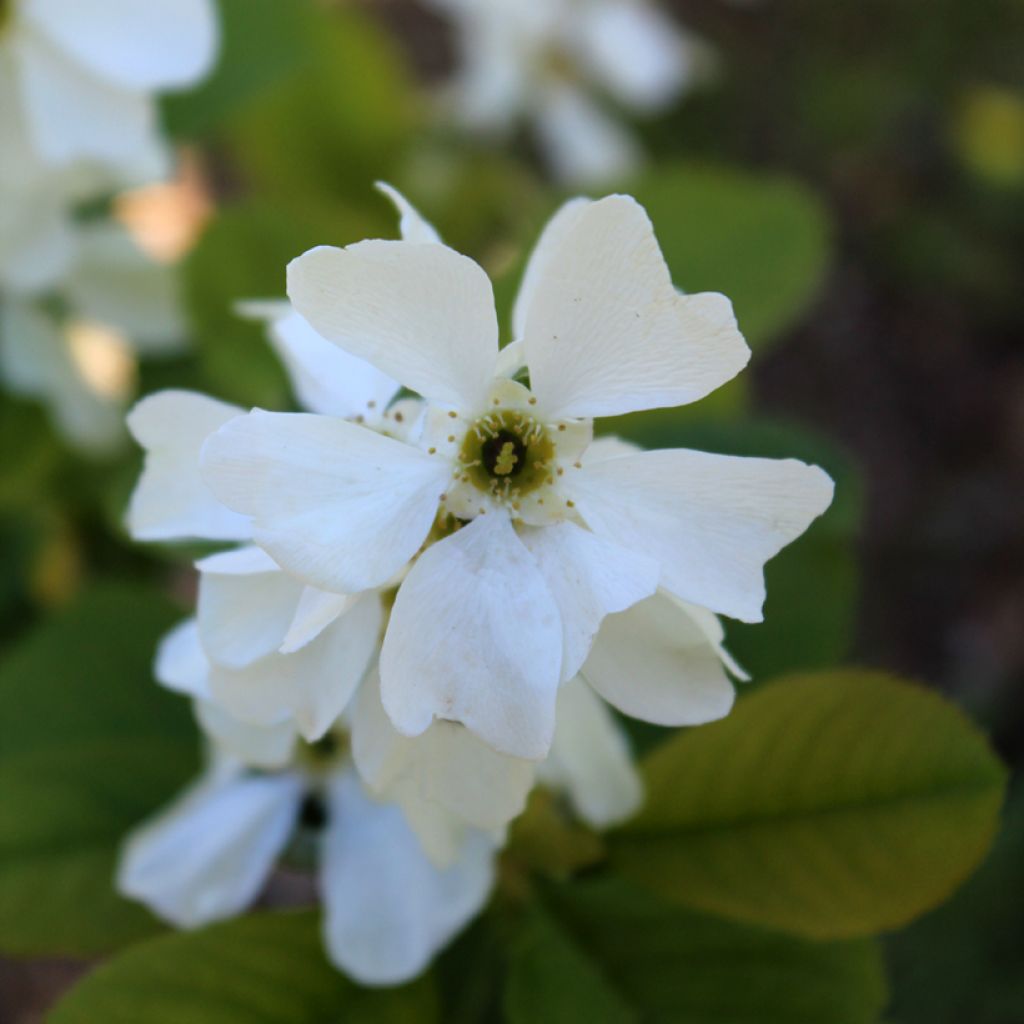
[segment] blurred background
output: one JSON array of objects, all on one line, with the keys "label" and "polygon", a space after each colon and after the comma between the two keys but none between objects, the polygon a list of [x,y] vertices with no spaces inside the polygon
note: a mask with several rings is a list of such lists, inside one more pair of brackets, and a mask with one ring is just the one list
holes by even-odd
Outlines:
[{"label": "blurred background", "polygon": [[[176,180],[114,197],[112,211],[149,254],[176,265],[190,348],[124,369],[93,358],[90,378],[121,402],[163,386],[192,387],[240,404],[288,409],[294,399],[260,327],[235,315],[238,300],[283,297],[285,262],[311,245],[395,235],[394,214],[370,186],[382,177],[406,192],[454,246],[484,263],[507,313],[528,246],[552,209],[569,194],[629,190],[647,206],[679,287],[730,294],[755,355],[748,373],[696,407],[609,425],[645,443],[814,459],[829,468],[840,486],[834,510],[769,567],[767,623],[728,629],[729,646],[756,678],[847,662],[906,674],[948,694],[985,728],[1015,771],[1024,766],[1024,62],[1024,4],[1019,0],[860,0],[662,0],[661,8],[690,42],[687,80],[670,101],[636,111],[594,85],[606,114],[629,131],[629,159],[606,174],[565,164],[544,126],[519,113],[497,126],[466,125],[450,95],[463,62],[455,3],[221,0],[223,49],[214,73],[198,89],[163,100],[163,124],[182,149]],[[33,629],[98,586],[136,586],[187,598],[190,553],[133,546],[122,529],[123,508],[142,459],[127,438],[85,453],[55,427],[44,402],[0,394],[0,681]],[[984,868],[952,901],[891,940],[891,1024],[1020,1024],[1024,1017],[1024,798],[1013,787],[1003,834]],[[78,971],[76,963],[0,961],[1,1024],[32,1022]]]}]

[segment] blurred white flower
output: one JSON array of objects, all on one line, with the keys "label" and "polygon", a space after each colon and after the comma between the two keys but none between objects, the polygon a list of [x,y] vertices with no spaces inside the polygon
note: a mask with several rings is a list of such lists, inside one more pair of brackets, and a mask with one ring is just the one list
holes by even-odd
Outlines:
[{"label": "blurred white flower", "polygon": [[657,112],[675,100],[696,78],[704,49],[649,0],[430,0],[431,5],[454,20],[460,61],[451,90],[457,116],[468,128],[489,131],[507,131],[524,119],[532,122],[553,170],[564,181],[581,184],[603,184],[622,179],[640,163],[641,152],[629,129],[607,109],[608,101],[641,115]]},{"label": "blurred white flower", "polygon": [[[198,82],[210,69],[218,46],[218,27],[212,0],[149,0],[145,4],[124,0],[7,0],[0,9],[0,151],[6,164],[10,154],[31,151],[44,164],[62,166],[81,161],[138,169],[140,180],[157,176],[165,160],[158,128],[155,93],[186,88]],[[15,173],[27,162],[11,160],[7,169]]]},{"label": "blurred white flower", "polygon": [[[725,715],[732,701],[716,613],[759,622],[764,596],[763,565],[829,505],[833,483],[820,469],[792,460],[734,458],[684,450],[640,452],[613,440],[591,443],[592,418],[696,401],[735,375],[750,357],[726,299],[716,294],[681,296],[674,289],[647,217],[633,199],[615,196],[596,202],[573,200],[549,223],[527,268],[514,316],[516,341],[501,353],[490,285],[480,267],[447,247],[405,206],[425,241],[367,241],[343,249],[316,248],[291,264],[288,290],[296,310],[317,333],[422,396],[428,406],[420,426],[397,438],[335,416],[254,412],[229,419],[203,445],[203,478],[220,503],[252,520],[252,539],[287,573],[311,588],[342,595],[398,587],[380,657],[381,701],[399,734],[424,734],[437,719],[459,722],[502,754],[542,760],[552,746],[559,686],[578,675],[625,712],[663,724],[695,724]],[[647,672],[648,650],[632,642],[642,632],[658,654]],[[608,641],[590,647],[608,615]]]},{"label": "blurred white flower", "polygon": [[[494,843],[480,831],[462,830],[453,834],[451,856],[441,864],[430,858],[399,806],[377,801],[365,791],[343,749],[331,751],[332,743],[301,750],[283,771],[254,771],[223,752],[215,754],[205,775],[165,810],[133,833],[126,842],[118,869],[117,886],[124,895],[144,902],[158,915],[179,927],[192,928],[238,914],[256,900],[304,817],[313,817],[319,889],[324,904],[323,935],[329,958],[343,971],[367,986],[399,984],[421,973],[435,954],[483,908],[493,883]],[[441,808],[429,810],[440,830],[446,827]]]},{"label": "blurred white flower", "polygon": [[123,437],[123,410],[134,388],[136,355],[171,354],[179,349],[186,333],[175,275],[170,268],[154,263],[135,246],[126,231],[110,223],[75,225],[55,213],[51,222],[39,221],[39,210],[25,211],[25,233],[0,231],[0,376],[12,392],[44,402],[67,440],[84,449],[100,453],[110,448]]}]

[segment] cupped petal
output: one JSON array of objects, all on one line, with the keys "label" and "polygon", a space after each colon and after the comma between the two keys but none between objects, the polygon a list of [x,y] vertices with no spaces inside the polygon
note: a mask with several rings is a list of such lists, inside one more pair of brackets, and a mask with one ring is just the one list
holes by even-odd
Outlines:
[{"label": "cupped petal", "polygon": [[219,32],[215,10],[211,0],[147,0],[143,5],[134,0],[24,0],[24,14],[70,57],[87,67],[97,76],[131,90],[182,88],[196,83],[210,70],[217,50]]},{"label": "cupped petal", "polygon": [[579,816],[592,827],[604,828],[620,823],[630,817],[639,807],[643,794],[641,779],[632,759],[625,734],[605,705],[578,676],[560,688],[558,703],[558,721],[550,755],[539,767],[540,777],[549,784],[565,792]]},{"label": "cupped petal", "polygon": [[349,352],[369,362],[410,389],[438,403],[472,413],[482,406],[493,375],[498,352],[498,328],[491,285],[484,271],[471,260],[442,245],[373,240],[344,248],[318,247],[293,260],[288,268],[288,294],[296,310],[324,337]]},{"label": "cupped petal", "polygon": [[562,656],[562,632],[558,608],[537,565],[502,512],[485,514],[422,553],[399,589],[381,653],[382,702],[398,731],[411,737],[425,732],[436,718],[460,722],[499,752],[531,760],[546,756],[554,728],[555,706]]},{"label": "cupped petal", "polygon": [[400,230],[402,241],[421,244],[442,244],[442,240],[436,228],[426,220],[403,194],[386,182],[376,182],[376,188],[390,200],[400,215]]},{"label": "cupped petal", "polygon": [[661,592],[626,611],[606,618],[581,675],[603,698],[629,716],[664,726],[698,725],[724,717],[732,707],[735,692],[722,661],[718,646],[708,638],[704,626],[690,615],[686,606]]},{"label": "cupped petal", "polygon": [[78,258],[64,282],[67,297],[76,314],[126,333],[139,351],[151,354],[172,352],[180,348],[187,333],[176,271],[173,267],[153,261],[135,243],[127,232],[117,225],[103,223],[82,227],[78,233]]},{"label": "cupped petal", "polygon": [[602,620],[609,614],[622,611],[654,593],[657,588],[660,570],[657,562],[643,554],[601,537],[570,522],[563,522],[552,526],[522,530],[519,536],[533,556],[559,609],[563,636],[562,681],[572,679],[585,661]]},{"label": "cupped petal", "polygon": [[451,470],[441,459],[348,421],[309,414],[276,414],[258,410],[227,424],[205,442],[202,458],[203,477],[215,495],[232,509],[253,516],[255,540],[285,569],[314,587],[341,593],[356,593],[385,583],[414,556],[430,529]]},{"label": "cupped petal", "polygon": [[270,769],[283,767],[290,762],[296,745],[297,735],[294,724],[289,720],[270,727],[255,726],[235,718],[218,705],[208,700],[197,700],[193,706],[195,716],[205,735],[211,739],[221,751],[251,767]]},{"label": "cupped petal", "polygon": [[297,651],[316,638],[342,615],[353,607],[360,598],[358,595],[346,595],[327,592],[308,586],[303,588],[292,619],[279,648],[281,654],[288,654]]},{"label": "cupped petal", "polygon": [[346,418],[371,417],[384,410],[400,389],[398,383],[366,361],[344,351],[318,334],[287,302],[279,303],[243,303],[237,308],[241,314],[268,320],[270,340],[288,372],[295,395],[304,409],[319,414]]},{"label": "cupped petal", "polygon": [[833,497],[834,483],[822,469],[796,460],[733,457],[679,449],[642,452],[587,464],[572,476],[569,486],[582,517],[594,531],[650,556],[661,564],[661,584],[680,598],[743,621],[761,621],[765,592],[763,564],[806,530],[812,521],[827,509]]},{"label": "cupped petal", "polygon": [[157,681],[170,690],[202,700],[210,698],[209,680],[210,663],[203,650],[197,620],[190,618],[177,625],[163,636],[158,646],[154,667],[154,674]]},{"label": "cupped petal", "polygon": [[577,35],[580,57],[591,73],[621,104],[639,111],[657,111],[673,101],[692,79],[694,72],[694,56],[692,44],[670,18],[653,4],[633,2],[629,0],[613,0],[613,2],[589,5],[581,14]]},{"label": "cupped petal", "polygon": [[271,654],[243,669],[234,670],[213,664],[210,674],[210,691],[212,698],[234,716],[250,724],[270,727],[291,719],[302,736],[311,743],[320,739],[337,720],[361,682],[378,644],[383,614],[379,596],[372,592],[364,595],[342,616],[312,641],[291,655]]},{"label": "cupped petal", "polygon": [[616,120],[595,103],[590,96],[574,85],[559,82],[544,90],[534,112],[536,134],[553,173],[562,183],[576,187],[596,188],[622,181],[638,171],[643,161],[639,144],[625,124]]},{"label": "cupped petal", "polygon": [[353,710],[351,731],[353,759],[363,780],[376,796],[401,800],[404,794],[445,808],[460,821],[492,833],[503,828],[522,811],[534,779],[535,763],[498,753],[459,724],[437,720],[421,736],[410,738],[397,733],[381,704],[379,676],[373,672],[362,685]]},{"label": "cupped petal", "polygon": [[49,164],[66,165],[77,160],[94,160],[115,165],[133,165],[151,152],[156,135],[156,114],[152,99],[144,93],[128,90],[67,59],[66,55],[40,32],[28,30],[19,34],[17,51],[20,84],[26,108],[28,130],[41,157]]},{"label": "cupped petal", "polygon": [[397,805],[377,803],[365,795],[355,774],[346,773],[333,780],[329,794],[328,825],[323,839],[320,878],[325,910],[324,935],[329,958],[341,969],[363,985],[396,985],[421,973],[440,949],[481,910],[493,883],[493,851],[490,841],[479,832],[467,837],[458,860],[445,870],[438,870],[427,857]]},{"label": "cupped petal", "polygon": [[172,806],[132,834],[123,849],[117,875],[117,888],[124,896],[144,902],[158,916],[180,927],[193,928],[240,913],[257,897],[294,828],[301,795],[302,780],[292,775],[248,775],[240,771],[228,774],[219,771],[184,793]]},{"label": "cupped petal", "polygon": [[205,652],[212,661],[227,668],[241,669],[266,656],[281,646],[293,620],[304,588],[302,583],[283,571],[260,547],[248,546],[208,557],[195,564],[200,573],[198,590],[197,615],[201,639]]},{"label": "cupped petal", "polygon": [[523,334],[531,382],[539,410],[552,417],[598,417],[694,402],[728,381],[746,365],[750,353],[738,329],[728,300],[717,294],[680,295],[675,289],[646,211],[629,196],[611,196],[567,214],[568,222],[558,233],[529,292]]},{"label": "cupped petal", "polygon": [[246,540],[252,536],[250,520],[220,503],[200,475],[200,451],[205,440],[221,426],[244,413],[241,408],[192,392],[169,389],[144,398],[132,410],[127,419],[129,430],[146,452],[145,467],[133,493],[127,516],[127,527],[136,540],[174,540],[194,537],[215,540]]}]

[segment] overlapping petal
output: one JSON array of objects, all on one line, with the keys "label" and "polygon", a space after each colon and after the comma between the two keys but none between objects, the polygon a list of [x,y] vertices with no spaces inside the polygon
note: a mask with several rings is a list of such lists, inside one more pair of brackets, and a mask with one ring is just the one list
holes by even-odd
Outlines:
[{"label": "overlapping petal", "polygon": [[604,616],[625,609],[656,592],[659,576],[659,563],[636,551],[626,548],[568,521],[551,526],[524,530],[519,537],[534,557],[559,610],[563,636],[562,681],[568,680],[575,676],[586,659]]},{"label": "overlapping petal", "polygon": [[765,594],[763,565],[798,536],[831,504],[834,485],[824,470],[798,461],[733,457],[679,449],[641,452],[589,463],[571,477],[571,491],[581,514],[593,531],[646,554],[660,563],[662,585],[684,600],[747,622],[761,621]]},{"label": "overlapping petal", "polygon": [[412,390],[439,403],[472,412],[480,408],[493,374],[498,351],[498,329],[490,280],[477,264],[443,245],[371,240],[344,248],[318,247],[293,260],[288,269],[288,294],[297,311],[324,337],[371,364]]},{"label": "overlapping petal", "polygon": [[675,289],[644,208],[627,196],[611,196],[585,206],[569,209],[553,241],[545,246],[543,270],[529,286],[523,333],[532,390],[539,400],[538,410],[551,417],[600,417],[696,401],[730,379],[749,361],[749,351],[739,332],[728,300],[717,294],[681,295]]},{"label": "overlapping petal", "polygon": [[378,594],[371,592],[358,599],[348,611],[313,640],[292,654],[271,654],[241,669],[230,669],[215,664],[211,666],[209,688],[212,698],[234,716],[250,724],[268,727],[292,720],[302,736],[310,742],[320,739],[337,720],[361,682],[377,646],[382,622],[382,610]]},{"label": "overlapping petal", "polygon": [[539,767],[541,778],[566,793],[580,817],[593,827],[604,828],[624,821],[636,811],[642,800],[642,783],[633,762],[625,735],[607,708],[581,678],[575,678],[561,687],[558,700],[558,721],[550,755]]},{"label": "overlapping petal", "polygon": [[244,412],[239,408],[193,392],[170,390],[150,395],[137,404],[128,416],[129,430],[146,451],[145,467],[133,493],[127,517],[127,525],[133,537],[140,540],[168,540],[194,537],[215,540],[242,540],[251,538],[250,519],[221,505],[200,475],[200,453],[204,440],[220,427]]},{"label": "overlapping petal", "polygon": [[415,555],[432,525],[449,472],[441,460],[345,420],[305,414],[275,414],[257,410],[229,423],[206,441],[202,457],[203,477],[216,496],[230,508],[253,517],[255,539],[283,568],[313,586],[341,593],[355,593],[385,583]]},{"label": "overlapping petal", "polygon": [[666,726],[697,725],[724,717],[732,707],[735,694],[716,644],[708,637],[705,625],[693,617],[685,606],[667,594],[661,593],[606,619],[580,674],[603,698],[629,716]]},{"label": "overlapping petal", "polygon": [[125,846],[119,866],[117,883],[120,893],[146,903],[157,915],[181,927],[195,927],[234,915],[245,909],[257,896],[294,827],[301,791],[301,781],[292,775],[250,776],[240,769],[218,768],[185,793],[167,810],[132,834]]},{"label": "overlapping petal", "polygon": [[357,767],[365,783],[379,796],[393,797],[408,793],[444,808],[460,820],[491,833],[502,829],[522,811],[534,779],[535,763],[498,753],[461,725],[437,720],[420,736],[410,738],[397,733],[381,705],[379,679],[373,674],[361,687],[352,716],[352,752]]},{"label": "overlapping petal", "polygon": [[332,780],[328,803],[328,824],[322,845],[320,879],[325,908],[324,935],[329,956],[335,964],[359,982],[369,985],[399,984],[421,973],[433,957],[484,905],[493,880],[493,854],[490,842],[480,832],[468,835],[457,862],[441,871],[430,862],[398,806],[375,802],[364,793],[355,774],[343,774]]},{"label": "overlapping petal", "polygon": [[546,755],[554,729],[555,703],[562,659],[562,628],[558,607],[539,568],[503,513],[484,514],[452,535],[428,548],[413,566],[398,592],[381,655],[382,701],[397,730],[411,737],[425,732],[436,717],[460,722],[497,750],[517,757],[537,759]]}]

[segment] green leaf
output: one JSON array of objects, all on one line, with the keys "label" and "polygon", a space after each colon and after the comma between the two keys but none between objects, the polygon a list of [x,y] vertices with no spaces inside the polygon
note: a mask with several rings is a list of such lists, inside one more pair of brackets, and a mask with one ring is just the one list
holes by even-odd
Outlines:
[{"label": "green leaf", "polygon": [[838,671],[786,678],[743,698],[728,719],[682,734],[653,751],[644,764],[647,800],[639,815],[608,841],[611,861],[622,872],[667,897],[689,906],[814,938],[856,937],[898,927],[947,898],[978,864],[994,839],[1006,773],[982,736],[958,709],[930,691],[875,672]]},{"label": "green leaf", "polygon": [[547,907],[528,910],[513,948],[504,1007],[510,1024],[558,1024],[571,1019],[603,1024],[773,1024],[873,1024],[886,1000],[880,956],[871,942],[814,943],[656,903],[650,896],[614,880],[600,879],[545,889]]},{"label": "green leaf", "polygon": [[823,206],[812,193],[797,181],[742,172],[725,167],[680,164],[659,168],[635,183],[632,192],[649,213],[676,284],[688,292],[719,291],[732,298],[742,332],[756,352],[794,326],[817,295],[829,261],[829,229]]},{"label": "green leaf", "polygon": [[283,78],[300,68],[308,48],[302,15],[303,8],[308,8],[308,0],[221,0],[217,3],[220,25],[221,49],[213,70],[200,86],[188,92],[168,96],[163,102],[165,126],[171,134],[186,137],[206,134],[220,125],[241,106],[258,98]]},{"label": "green leaf", "polygon": [[334,1020],[348,1024],[432,1024],[438,1019],[432,985],[426,980],[396,989],[359,989],[329,964],[323,954],[316,913],[304,911],[258,914],[192,932],[165,935],[132,948],[89,975],[61,1001],[49,1019],[51,1024],[306,1024],[326,1024]]},{"label": "green leaf", "polygon": [[302,9],[302,29],[305,37],[303,66],[231,121],[229,136],[232,154],[248,184],[264,195],[346,197],[366,203],[373,180],[389,177],[396,159],[409,141],[413,131],[414,95],[403,61],[392,40],[367,17],[354,9],[322,10],[305,4]]},{"label": "green leaf", "polygon": [[1019,911],[1024,902],[1024,790],[1012,793],[1005,815],[1005,825],[987,862],[948,904],[888,940],[888,955],[893,982],[892,1017],[901,1024],[999,1024],[1024,1019],[1024,980],[1019,957],[1024,945],[1024,918]]},{"label": "green leaf", "polygon": [[[355,212],[337,204],[315,209],[251,203],[223,209],[188,257],[184,267],[185,292],[194,330],[202,372],[208,389],[214,396],[250,407],[255,405],[276,410],[289,406],[288,387],[284,371],[267,342],[264,324],[240,317],[235,304],[246,299],[284,299],[287,262],[318,244],[344,244],[380,233],[373,215]],[[387,209],[380,205],[381,221]]]},{"label": "green leaf", "polygon": [[0,948],[9,953],[86,955],[104,951],[153,932],[159,926],[145,910],[116,896],[113,885],[117,848],[125,833],[175,792],[195,770],[195,730],[187,703],[161,690],[152,680],[151,665],[157,640],[179,615],[167,601],[136,587],[109,586],[90,592],[56,618],[45,623],[9,654],[0,670],[0,787],[5,807],[0,819]]}]

